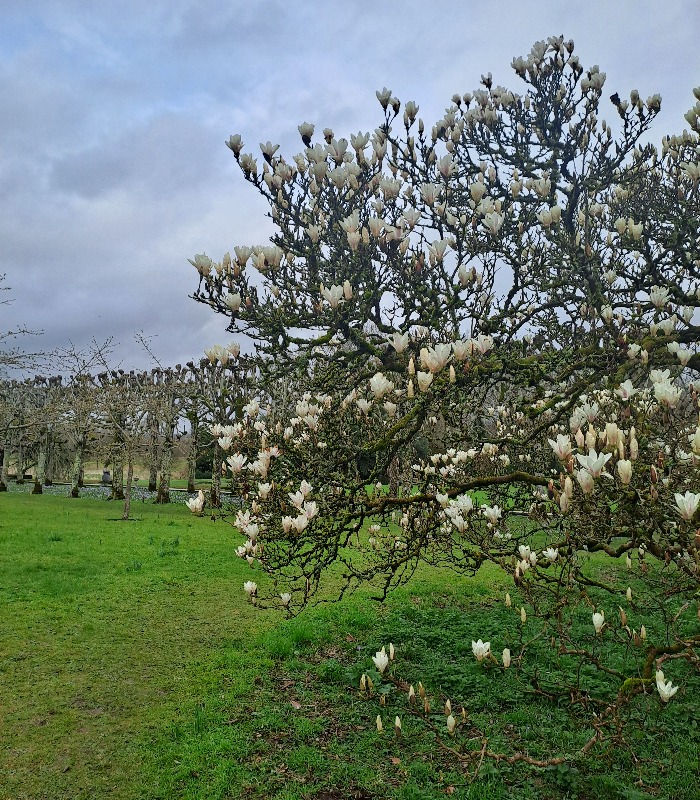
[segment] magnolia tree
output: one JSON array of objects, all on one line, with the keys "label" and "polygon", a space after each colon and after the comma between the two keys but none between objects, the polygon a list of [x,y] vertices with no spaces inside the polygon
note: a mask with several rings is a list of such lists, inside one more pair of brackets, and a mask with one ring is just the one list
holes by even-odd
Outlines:
[{"label": "magnolia tree", "polygon": [[[659,96],[604,99],[605,73],[581,65],[571,42],[554,37],[512,63],[520,83],[517,91],[494,86],[489,73],[474,92],[456,96],[435,125],[425,125],[414,102],[401,103],[387,88],[376,93],[383,113],[376,131],[344,138],[301,124],[302,152],[287,160],[271,142],[261,144],[261,164],[236,134],[227,141],[246,180],[268,200],[277,230],[268,246],[238,246],[217,263],[204,254],[192,259],[201,279],[194,297],[230,318],[229,329],[255,340],[262,391],[290,378],[298,389],[297,402],[263,413],[255,402],[230,430],[233,440],[227,464],[234,479],[250,488],[234,520],[243,537],[237,553],[271,577],[262,589],[253,576],[245,588],[252,601],[296,611],[308,603],[331,566],[347,586],[374,583],[381,598],[424,562],[470,574],[490,562],[512,580],[513,631],[475,631],[474,656],[495,671],[514,666],[525,676],[546,672],[529,688],[549,698],[568,697],[592,712],[586,751],[605,738],[623,744],[622,722],[629,703],[668,702],[696,665],[700,631],[695,595],[700,587],[698,372],[698,307],[700,303],[700,102],[685,116],[692,130],[664,139],[659,150],[643,141],[661,103]],[[447,731],[456,737],[466,720],[449,714]],[[404,478],[387,493],[386,476],[398,468]]]}]

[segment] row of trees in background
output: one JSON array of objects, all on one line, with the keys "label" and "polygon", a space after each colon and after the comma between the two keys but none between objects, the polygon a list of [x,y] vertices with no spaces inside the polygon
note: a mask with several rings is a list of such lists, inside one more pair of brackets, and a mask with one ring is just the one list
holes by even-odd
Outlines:
[{"label": "row of trees in background", "polygon": [[157,493],[157,502],[168,503],[176,443],[184,438],[187,463],[188,491],[194,492],[196,477],[212,477],[211,503],[218,506],[221,481],[221,464],[225,454],[218,437],[211,437],[211,426],[224,424],[247,400],[256,373],[248,360],[218,347],[199,363],[141,372],[105,369],[97,372],[92,369],[100,359],[73,357],[71,374],[0,382],[0,491],[6,490],[10,473],[20,480],[30,471],[35,493],[41,493],[43,486],[54,481],[69,482],[71,496],[78,497],[86,462],[90,457],[110,468],[112,497],[125,501],[125,517],[128,513],[135,463],[148,464],[147,489]]}]

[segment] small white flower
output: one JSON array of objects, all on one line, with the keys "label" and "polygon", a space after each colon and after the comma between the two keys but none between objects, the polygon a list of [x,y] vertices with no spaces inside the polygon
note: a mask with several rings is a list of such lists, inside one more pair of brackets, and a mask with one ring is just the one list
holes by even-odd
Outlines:
[{"label": "small white flower", "polygon": [[369,380],[370,389],[374,395],[375,399],[380,400],[388,393],[393,390],[394,384],[385,377],[383,373],[378,372]]},{"label": "small white flower", "polygon": [[660,309],[664,307],[667,303],[669,298],[669,291],[666,287],[653,286],[650,292],[650,301],[655,308]]},{"label": "small white flower", "polygon": [[600,476],[607,461],[611,458],[611,454],[598,454],[594,449],[590,449],[587,456],[577,454],[576,457],[583,468],[590,474],[592,478],[596,478]]},{"label": "small white flower", "polygon": [[418,371],[416,376],[417,378],[419,389],[422,392],[426,392],[430,386],[433,380],[433,373],[427,372]]},{"label": "small white flower", "polygon": [[204,492],[200,489],[198,493],[197,497],[189,498],[186,502],[187,506],[193,514],[198,514],[202,512],[204,505],[205,501],[205,497]]},{"label": "small white flower", "polygon": [[632,463],[630,460],[620,459],[617,463],[618,474],[623,485],[627,485],[630,483],[632,476]]},{"label": "small white flower", "polygon": [[674,495],[678,512],[682,519],[690,522],[695,514],[700,503],[700,493],[693,493],[687,490],[684,495],[677,493]]},{"label": "small white flower", "polygon": [[502,511],[500,507],[497,505],[493,507],[485,506],[481,508],[482,513],[493,526],[497,525],[498,521],[501,517]]},{"label": "small white flower", "polygon": [[664,674],[661,670],[657,670],[656,675],[655,674],[657,688],[662,702],[665,703],[669,701],[678,690],[679,687],[673,687],[671,681],[666,682]]},{"label": "small white flower", "polygon": [[397,332],[394,332],[392,339],[389,340],[392,347],[393,347],[397,354],[403,353],[407,348],[409,344],[409,334],[407,333],[401,334]]},{"label": "small white flower", "polygon": [[566,461],[571,454],[572,450],[572,446],[570,438],[568,435],[558,434],[556,441],[548,438],[548,441],[552,448],[556,457],[562,461]]},{"label": "small white flower", "polygon": [[626,401],[628,400],[637,393],[637,388],[636,390],[631,381],[632,380],[626,379],[615,391],[615,393],[621,400]]},{"label": "small white flower", "polygon": [[481,662],[484,658],[488,658],[490,654],[490,642],[484,642],[480,639],[477,641],[472,641],[472,651],[478,662]]},{"label": "small white flower", "polygon": [[595,630],[596,634],[600,634],[602,630],[605,623],[604,612],[603,611],[599,612],[595,612],[592,616],[593,625]]},{"label": "small white flower", "polygon": [[389,663],[389,658],[384,647],[374,655],[372,659],[378,671],[383,674],[387,667]]}]

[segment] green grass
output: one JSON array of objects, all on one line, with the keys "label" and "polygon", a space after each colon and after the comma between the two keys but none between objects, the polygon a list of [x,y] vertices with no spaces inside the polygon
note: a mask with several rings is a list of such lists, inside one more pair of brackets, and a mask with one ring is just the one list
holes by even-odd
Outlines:
[{"label": "green grass", "polygon": [[226,683],[245,691],[266,662],[264,654],[246,653],[241,635],[254,636],[272,621],[241,601],[242,565],[231,554],[230,528],[192,517],[186,508],[138,505],[134,522],[114,521],[115,509],[105,502],[24,495],[0,495],[0,599],[3,621],[0,631],[0,670],[4,747],[0,793],[3,798],[133,797],[158,796],[164,770],[151,740],[165,730],[194,723],[194,712],[203,699]]},{"label": "green grass", "polygon": [[[81,798],[315,800],[378,798],[409,800],[500,798],[631,800],[650,797],[698,800],[698,675],[683,675],[683,689],[665,709],[654,694],[639,699],[633,743],[642,761],[633,763],[628,753],[601,746],[591,758],[547,770],[485,762],[476,779],[435,742],[435,734],[418,714],[411,714],[405,694],[374,671],[370,655],[392,640],[399,654],[391,674],[408,682],[422,681],[428,690],[439,732],[444,724],[439,708],[449,696],[456,708],[466,707],[469,721],[450,744],[465,751],[482,745],[468,734],[471,727],[487,731],[492,748],[525,749],[533,755],[573,751],[589,736],[588,715],[543,702],[518,683],[516,674],[477,664],[471,653],[471,639],[490,638],[497,652],[519,636],[519,618],[500,601],[507,588],[517,602],[513,587],[492,570],[470,580],[425,569],[381,607],[360,593],[337,604],[323,604],[290,621],[254,608],[246,602],[241,583],[252,576],[261,584],[265,581],[232,553],[237,541],[227,524],[194,517],[183,506],[136,505],[134,522],[118,522],[115,507],[105,502],[3,493],[0,498],[0,798],[63,800]],[[377,689],[371,698],[359,695],[361,673],[373,674]],[[544,642],[541,655],[544,670],[559,666]],[[393,737],[393,718],[401,715],[403,738]],[[374,718],[383,716],[385,731],[377,734]],[[590,628],[588,612],[576,624]]]}]

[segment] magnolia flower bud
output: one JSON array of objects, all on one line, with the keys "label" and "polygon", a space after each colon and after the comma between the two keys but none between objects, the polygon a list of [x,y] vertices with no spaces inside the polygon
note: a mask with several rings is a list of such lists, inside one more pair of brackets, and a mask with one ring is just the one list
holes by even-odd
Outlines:
[{"label": "magnolia flower bud", "polygon": [[595,631],[596,634],[600,634],[604,626],[605,622],[604,612],[603,611],[599,612],[595,612],[592,616],[592,620]]},{"label": "magnolia flower bud", "polygon": [[632,474],[632,462],[628,460],[619,459],[617,463],[618,474],[623,485],[627,485],[631,482]]}]

